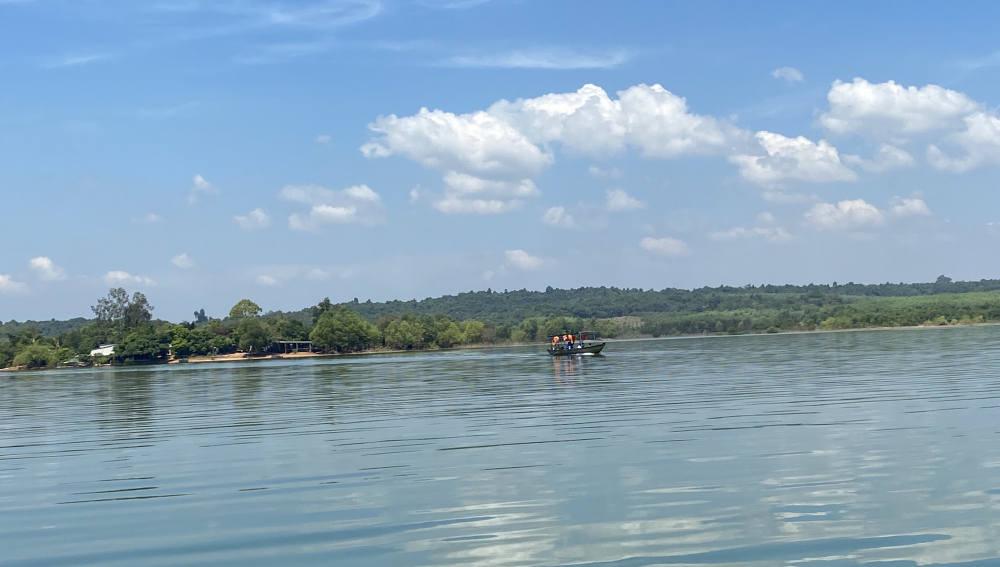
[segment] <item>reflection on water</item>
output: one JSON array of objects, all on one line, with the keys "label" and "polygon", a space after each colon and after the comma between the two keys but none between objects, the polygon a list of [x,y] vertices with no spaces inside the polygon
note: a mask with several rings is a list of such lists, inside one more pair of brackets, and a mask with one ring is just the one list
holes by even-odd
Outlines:
[{"label": "reflection on water", "polygon": [[0,375],[0,564],[11,566],[98,565],[566,565],[623,567],[682,564],[784,565],[820,561],[823,566],[886,565],[1000,565],[1000,327],[938,329],[611,342],[603,357],[549,358],[541,347],[290,361]]}]

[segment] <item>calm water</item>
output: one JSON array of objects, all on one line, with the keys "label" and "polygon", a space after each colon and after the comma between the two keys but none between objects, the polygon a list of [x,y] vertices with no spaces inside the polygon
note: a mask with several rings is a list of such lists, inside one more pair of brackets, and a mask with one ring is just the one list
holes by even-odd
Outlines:
[{"label": "calm water", "polygon": [[603,358],[551,360],[541,347],[314,360],[0,375],[0,564],[5,566],[296,565],[567,565],[631,567],[664,564],[787,565],[819,561],[821,567],[861,564],[1000,566],[1000,326],[823,334],[726,337],[610,343]]}]

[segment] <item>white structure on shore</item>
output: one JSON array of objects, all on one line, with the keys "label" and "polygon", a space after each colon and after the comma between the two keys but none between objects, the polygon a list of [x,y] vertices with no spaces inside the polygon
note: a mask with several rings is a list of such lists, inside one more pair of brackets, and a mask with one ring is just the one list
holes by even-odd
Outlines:
[{"label": "white structure on shore", "polygon": [[90,357],[98,356],[102,356],[106,357],[114,355],[114,350],[116,345],[112,344],[104,344],[95,349],[90,352]]}]

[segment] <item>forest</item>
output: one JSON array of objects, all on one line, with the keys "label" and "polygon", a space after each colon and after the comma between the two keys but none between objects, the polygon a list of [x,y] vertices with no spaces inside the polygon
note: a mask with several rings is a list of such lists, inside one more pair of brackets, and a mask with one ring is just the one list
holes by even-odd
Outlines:
[{"label": "forest", "polygon": [[[416,301],[362,302],[355,300],[335,305],[328,297],[311,307],[293,312],[267,311],[248,299],[239,300],[223,318],[207,317],[204,310],[195,311],[191,321],[173,323],[153,318],[153,307],[142,293],[113,288],[91,308],[94,318],[62,321],[0,323],[0,367],[34,368],[73,365],[162,362],[168,359],[242,352],[251,355],[268,355],[275,341],[312,341],[315,348],[325,353],[448,348],[464,345],[515,344],[546,341],[551,334],[589,330],[608,338],[642,336],[660,337],[699,334],[734,334],[1000,322],[1000,279],[957,283],[942,275],[934,283],[782,285],[650,290],[607,287],[593,288],[471,292]],[[103,344],[115,344],[113,356],[91,356],[90,351]]]}]

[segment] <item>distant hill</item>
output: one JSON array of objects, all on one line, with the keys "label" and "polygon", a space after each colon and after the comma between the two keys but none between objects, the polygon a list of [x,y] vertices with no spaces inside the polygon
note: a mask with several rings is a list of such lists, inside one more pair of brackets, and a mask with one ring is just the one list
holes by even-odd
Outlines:
[{"label": "distant hill", "polygon": [[[555,289],[550,287],[543,291],[514,290],[469,292],[420,300],[377,302],[349,302],[341,304],[372,322],[387,314],[401,315],[407,313],[420,315],[441,313],[458,320],[475,319],[501,325],[516,325],[528,317],[550,315],[589,318],[606,318],[655,314],[694,313],[748,309],[799,309],[805,306],[825,307],[851,303],[863,297],[911,297],[950,293],[982,292],[1000,290],[1000,280],[958,281],[942,276],[932,283],[837,284],[781,285],[703,287],[692,290],[669,288],[659,290],[629,289],[613,287],[586,287],[574,289]],[[65,321],[11,321],[0,325],[0,336],[27,327],[34,327],[47,336],[53,336],[79,327],[91,321],[82,317]],[[301,310],[282,314],[307,324],[312,322],[311,310],[307,307]],[[274,317],[280,313],[269,313],[264,317]]]},{"label": "distant hill", "polygon": [[[780,285],[706,287],[690,290],[667,288],[660,290],[627,289],[612,287],[588,287],[564,290],[549,287],[544,291],[515,290],[470,292],[421,300],[378,302],[349,302],[341,304],[357,312],[371,322],[386,314],[425,314],[442,313],[459,320],[476,319],[501,324],[516,325],[527,317],[552,315],[591,318],[606,318],[657,313],[673,313],[749,309],[775,309],[796,308],[805,303],[820,307],[850,302],[853,297],[908,297],[950,293],[980,292],[1000,290],[1000,280],[983,280],[972,282],[954,282],[942,275],[933,283],[836,284]],[[288,316],[308,320],[308,308]]]},{"label": "distant hill", "polygon": [[59,321],[54,319],[47,321],[35,321],[31,320],[23,322],[19,322],[12,320],[5,323],[0,323],[0,336],[15,333],[23,329],[36,329],[44,336],[56,336],[62,333],[76,329],[92,321],[92,319],[80,318],[69,319],[71,320]]}]

